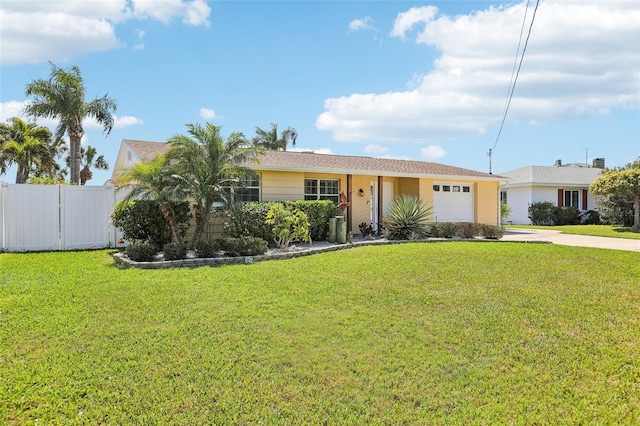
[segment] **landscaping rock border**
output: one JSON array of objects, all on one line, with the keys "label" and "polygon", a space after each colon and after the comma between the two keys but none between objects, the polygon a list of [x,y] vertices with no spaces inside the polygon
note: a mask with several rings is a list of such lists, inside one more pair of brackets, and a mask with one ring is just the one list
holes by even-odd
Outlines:
[{"label": "landscaping rock border", "polygon": [[[499,240],[483,239],[467,239],[455,238],[451,239],[441,238],[433,238],[424,240],[393,240],[379,239],[360,241],[342,244],[321,241],[310,244],[295,245],[285,249],[271,249],[265,255],[232,257],[200,258],[195,257],[170,261],[163,261],[137,262],[130,259],[122,252],[113,253],[114,259],[119,266],[126,268],[132,267],[142,269],[159,269],[183,267],[217,266],[239,264],[250,264],[263,261],[289,259],[316,254],[372,245],[400,244],[413,243],[425,243],[468,242],[503,242]],[[550,244],[550,242],[542,241],[522,241],[528,243]]]}]

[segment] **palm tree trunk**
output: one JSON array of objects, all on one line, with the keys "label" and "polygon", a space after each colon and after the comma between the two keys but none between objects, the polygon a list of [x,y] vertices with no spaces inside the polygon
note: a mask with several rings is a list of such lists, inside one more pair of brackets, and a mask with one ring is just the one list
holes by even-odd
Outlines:
[{"label": "palm tree trunk", "polygon": [[29,169],[26,165],[22,164],[19,164],[18,167],[16,177],[16,184],[22,184],[26,183],[27,179],[28,179]]},{"label": "palm tree trunk", "polygon": [[70,183],[80,184],[80,175],[81,153],[81,140],[84,134],[83,128],[81,124],[76,124],[68,128],[68,133],[70,141]]},{"label": "palm tree trunk", "polygon": [[206,225],[206,216],[203,211],[202,206],[195,204],[194,207],[194,214],[196,226],[194,232],[193,243],[194,247],[196,243],[200,241],[204,233]]},{"label": "palm tree trunk", "polygon": [[166,203],[160,203],[159,207],[162,213],[169,223],[174,241],[182,243],[182,238],[180,235],[178,225],[176,219],[175,214],[170,204]]}]

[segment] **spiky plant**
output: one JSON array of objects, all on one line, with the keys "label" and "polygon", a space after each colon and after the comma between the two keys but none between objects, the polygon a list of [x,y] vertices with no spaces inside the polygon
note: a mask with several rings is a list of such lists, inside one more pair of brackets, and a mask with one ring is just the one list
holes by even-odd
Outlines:
[{"label": "spiky plant", "polygon": [[407,195],[396,196],[390,210],[384,220],[384,224],[386,229],[386,235],[388,239],[401,240],[414,240],[428,237],[430,233],[431,227],[430,222],[432,214],[432,207],[427,206],[421,199],[415,196]]}]

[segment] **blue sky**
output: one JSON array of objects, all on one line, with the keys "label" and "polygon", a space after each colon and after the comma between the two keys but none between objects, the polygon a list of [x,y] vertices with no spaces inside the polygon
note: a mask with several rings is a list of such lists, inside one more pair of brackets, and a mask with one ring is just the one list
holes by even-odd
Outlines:
[{"label": "blue sky", "polygon": [[[48,60],[62,67],[78,65],[84,78],[88,99],[107,93],[118,101],[116,126],[107,138],[92,122],[85,123],[86,135],[82,145],[91,144],[113,165],[122,139],[138,139],[164,142],[173,135],[186,132],[185,123],[208,122],[223,126],[223,134],[239,131],[252,138],[256,125],[266,130],[271,123],[294,127],[300,134],[295,148],[326,153],[433,161],[488,172],[488,150],[493,147],[492,168],[494,174],[528,165],[553,165],[558,158],[565,163],[591,163],[593,158],[605,158],[607,167],[621,166],[640,156],[640,4],[635,0],[540,1],[505,124],[497,142],[522,27],[526,36],[534,12],[535,0],[520,2],[488,1],[324,1],[76,0],[57,1],[3,0],[0,7],[0,121],[19,114],[28,100],[23,94],[27,82],[50,75]],[[111,175],[111,171],[95,172],[91,184],[103,184]],[[0,178],[14,183],[14,171]],[[55,123],[43,121],[43,125],[55,128]]]}]

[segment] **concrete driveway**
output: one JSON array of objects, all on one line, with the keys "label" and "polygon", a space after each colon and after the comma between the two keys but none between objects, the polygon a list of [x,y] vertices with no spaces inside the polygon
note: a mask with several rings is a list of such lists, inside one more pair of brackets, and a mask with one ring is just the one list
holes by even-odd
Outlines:
[{"label": "concrete driveway", "polygon": [[560,231],[552,230],[506,228],[502,241],[547,241],[554,244],[572,246],[588,247],[630,251],[640,252],[640,240],[627,239],[564,234]]}]

